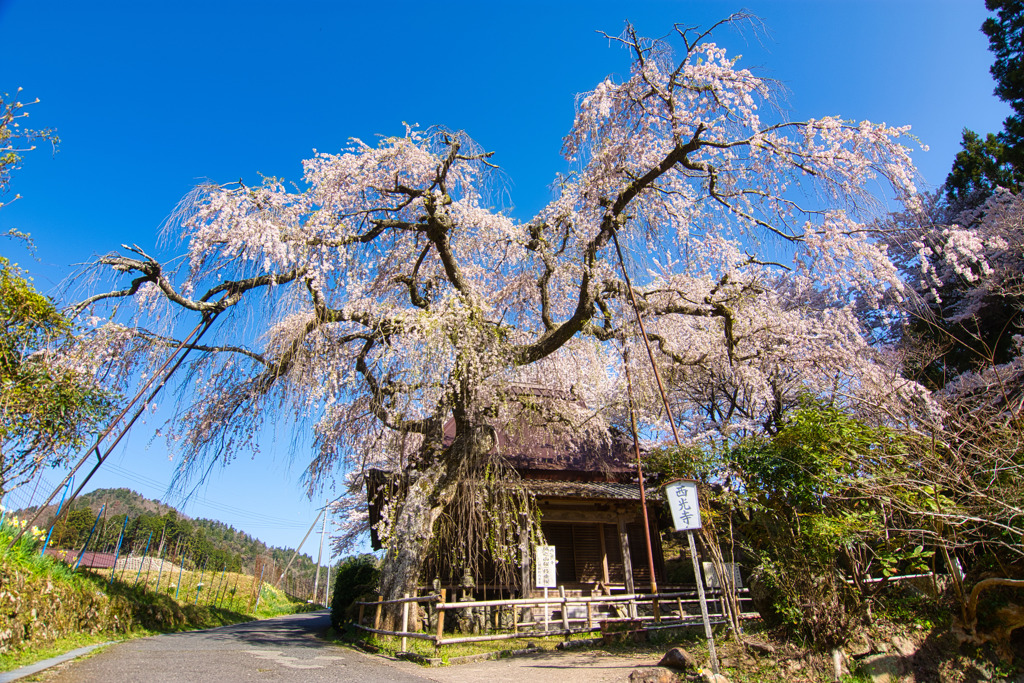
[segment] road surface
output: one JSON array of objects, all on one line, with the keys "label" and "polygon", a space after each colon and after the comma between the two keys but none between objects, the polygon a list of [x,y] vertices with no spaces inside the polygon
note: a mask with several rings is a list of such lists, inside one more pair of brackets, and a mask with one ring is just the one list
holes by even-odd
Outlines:
[{"label": "road surface", "polygon": [[327,611],[281,617],[200,631],[163,635],[129,641],[112,646],[90,658],[65,665],[45,676],[44,680],[65,683],[140,681],[159,683],[262,681],[286,682],[352,681],[412,683],[423,683],[428,680],[410,671],[397,668],[387,661],[333,645],[316,637],[330,625]]},{"label": "road surface", "polygon": [[608,683],[625,681],[633,669],[653,666],[658,658],[609,656],[596,653],[548,652],[515,658],[431,668],[370,655],[317,638],[329,627],[329,614],[327,611],[282,617],[200,631],[163,635],[128,641],[110,647],[86,659],[63,664],[40,675],[48,683],[109,683],[118,682],[231,683],[243,681],[303,682],[340,681],[415,683],[548,683]]}]

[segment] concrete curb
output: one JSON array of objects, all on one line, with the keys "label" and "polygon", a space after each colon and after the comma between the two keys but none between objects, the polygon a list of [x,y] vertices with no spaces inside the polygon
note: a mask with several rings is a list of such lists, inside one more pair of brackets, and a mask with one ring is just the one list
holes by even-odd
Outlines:
[{"label": "concrete curb", "polygon": [[4,672],[0,672],[0,683],[9,683],[35,674],[52,667],[82,656],[100,647],[112,644],[117,641],[108,641],[108,642],[96,644],[76,649],[59,656],[40,661],[11,671]]}]

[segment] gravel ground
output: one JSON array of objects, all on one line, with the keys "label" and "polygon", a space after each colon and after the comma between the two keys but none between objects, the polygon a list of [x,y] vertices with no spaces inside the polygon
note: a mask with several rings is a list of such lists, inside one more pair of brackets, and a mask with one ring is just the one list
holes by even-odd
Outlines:
[{"label": "gravel ground", "polygon": [[588,683],[625,682],[632,670],[656,665],[661,657],[641,656],[616,656],[598,653],[544,652],[504,659],[428,668],[409,662],[392,662],[392,666],[439,683],[505,683],[511,681],[515,683]]}]

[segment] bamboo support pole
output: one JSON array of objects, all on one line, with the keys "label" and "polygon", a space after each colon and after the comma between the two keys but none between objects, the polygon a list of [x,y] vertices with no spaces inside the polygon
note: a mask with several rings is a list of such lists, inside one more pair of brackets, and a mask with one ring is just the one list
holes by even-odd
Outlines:
[{"label": "bamboo support pole", "polygon": [[[408,632],[409,610],[409,601],[403,602],[402,626],[401,631],[403,632]],[[406,653],[408,645],[408,637],[403,635],[401,643],[401,651]],[[406,599],[410,598],[409,593],[404,593],[403,598]]]}]

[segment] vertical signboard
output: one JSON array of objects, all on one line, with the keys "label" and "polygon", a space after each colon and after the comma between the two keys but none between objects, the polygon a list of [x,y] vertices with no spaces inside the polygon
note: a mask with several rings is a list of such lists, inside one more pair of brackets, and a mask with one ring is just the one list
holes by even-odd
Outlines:
[{"label": "vertical signboard", "polygon": [[697,482],[690,480],[676,480],[665,485],[664,491],[673,519],[674,526],[677,531],[686,531],[692,560],[703,621],[713,672],[718,675],[719,667],[712,630],[711,629],[704,586],[701,575],[701,570],[694,538],[693,531],[701,528],[700,510],[697,492]]},{"label": "vertical signboard", "polygon": [[696,530],[701,528],[700,510],[697,495],[697,482],[690,480],[677,480],[666,485],[664,491],[669,504],[675,528],[678,531]]},{"label": "vertical signboard", "polygon": [[536,571],[536,587],[540,587],[549,588],[557,586],[556,569],[555,546],[551,545],[535,545]]}]

